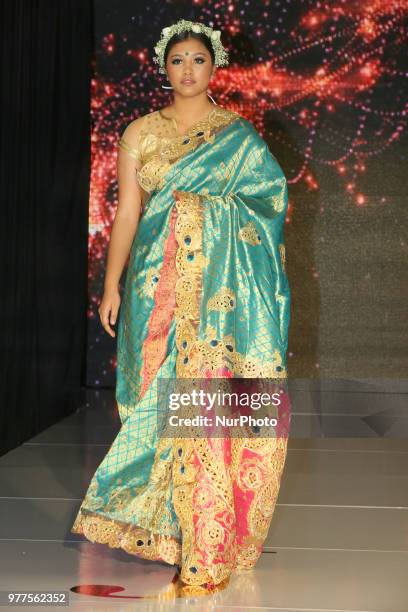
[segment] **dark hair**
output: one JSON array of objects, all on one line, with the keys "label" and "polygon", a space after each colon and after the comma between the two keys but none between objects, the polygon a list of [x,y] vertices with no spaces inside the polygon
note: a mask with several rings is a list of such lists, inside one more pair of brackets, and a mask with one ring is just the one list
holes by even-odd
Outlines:
[{"label": "dark hair", "polygon": [[168,55],[171,49],[175,44],[191,38],[198,40],[203,43],[203,44],[209,52],[211,57],[213,65],[215,61],[215,55],[212,44],[210,38],[206,34],[190,31],[185,31],[178,34],[174,34],[169,40],[165,49],[164,56],[164,66],[167,62]]}]

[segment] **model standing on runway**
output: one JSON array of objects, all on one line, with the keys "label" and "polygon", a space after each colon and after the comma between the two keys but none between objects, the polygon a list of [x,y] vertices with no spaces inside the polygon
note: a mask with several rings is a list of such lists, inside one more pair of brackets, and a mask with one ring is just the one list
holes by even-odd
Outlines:
[{"label": "model standing on runway", "polygon": [[[229,63],[218,32],[202,24],[182,20],[164,30],[155,51],[161,73],[166,73],[174,91],[172,104],[130,122],[119,141],[118,162],[119,202],[110,241],[103,299],[99,308],[102,324],[110,335],[119,312],[116,395],[122,428],[93,478],[71,530],[91,540],[123,549],[129,553],[178,565],[183,584],[212,587],[226,583],[233,569],[253,567],[261,553],[275,507],[287,451],[287,435],[264,438],[160,438],[157,434],[157,386],[159,378],[285,378],[290,305],[290,292],[286,273],[283,228],[288,202],[286,181],[280,166],[252,124],[238,114],[210,102],[207,87],[217,67]],[[119,280],[129,254],[129,262],[120,313]]]}]

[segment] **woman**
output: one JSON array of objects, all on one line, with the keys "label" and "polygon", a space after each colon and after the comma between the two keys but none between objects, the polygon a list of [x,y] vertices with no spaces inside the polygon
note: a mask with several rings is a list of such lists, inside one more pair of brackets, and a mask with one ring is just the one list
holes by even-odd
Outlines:
[{"label": "woman", "polygon": [[209,102],[206,89],[216,67],[228,63],[219,33],[203,25],[183,20],[162,31],[155,59],[175,90],[173,104],[130,122],[120,139],[118,158],[119,202],[110,240],[104,295],[99,311],[104,328],[112,337],[120,301],[119,280],[130,250],[130,255],[118,327],[116,401],[123,426],[94,476],[71,531],[147,559],[178,565],[183,584],[210,586],[225,584],[234,569],[253,567],[261,553],[274,510],[286,455],[288,413],[281,409],[279,435],[260,438],[159,437],[157,421],[158,381],[167,378],[285,378],[290,296],[285,267],[283,227],[287,205],[287,187],[283,171],[254,127],[238,114]]}]

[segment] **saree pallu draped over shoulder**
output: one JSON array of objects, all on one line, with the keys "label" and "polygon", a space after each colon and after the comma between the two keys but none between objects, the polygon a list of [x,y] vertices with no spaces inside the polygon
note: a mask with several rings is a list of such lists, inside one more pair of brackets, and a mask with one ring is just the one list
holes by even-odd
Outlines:
[{"label": "saree pallu draped over shoulder", "polygon": [[287,401],[282,403],[279,415],[282,427],[273,438],[161,438],[158,434],[157,406],[158,382],[160,378],[285,378],[290,306],[290,292],[286,273],[283,229],[288,203],[287,184],[281,168],[264,141],[249,122],[232,111],[217,107],[206,120],[197,124],[184,135],[175,137],[140,169],[140,181],[150,192],[132,245],[120,313],[118,334],[116,398],[122,427],[92,479],[71,531],[145,558],[180,565],[180,579],[189,585],[218,584],[226,580],[234,569],[253,567],[262,551],[277,500],[286,454],[290,415]]}]

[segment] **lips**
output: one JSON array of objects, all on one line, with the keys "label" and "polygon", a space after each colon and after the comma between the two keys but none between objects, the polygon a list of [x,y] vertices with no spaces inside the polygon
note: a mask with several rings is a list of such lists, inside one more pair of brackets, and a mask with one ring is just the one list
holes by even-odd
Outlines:
[{"label": "lips", "polygon": [[185,79],[180,82],[183,84],[194,84],[195,82],[194,80],[190,79]]}]

